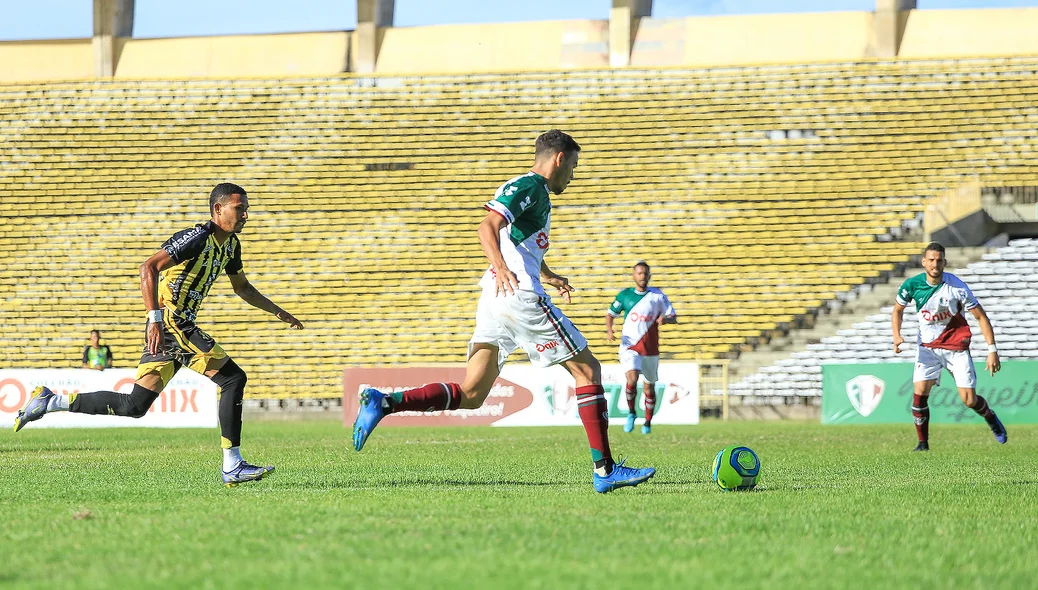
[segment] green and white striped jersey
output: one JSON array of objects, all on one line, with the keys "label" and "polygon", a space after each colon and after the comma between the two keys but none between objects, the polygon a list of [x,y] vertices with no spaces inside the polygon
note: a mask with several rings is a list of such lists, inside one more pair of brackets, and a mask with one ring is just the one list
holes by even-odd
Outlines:
[{"label": "green and white striped jersey", "polygon": [[926,273],[921,273],[906,280],[899,288],[896,297],[896,302],[902,306],[907,306],[911,301],[915,301],[919,317],[919,344],[925,347],[952,350],[969,350],[972,333],[963,313],[980,305],[968,286],[959,278],[949,273],[943,273],[942,282],[937,285],[928,284]]},{"label": "green and white striped jersey", "polygon": [[649,286],[646,291],[640,292],[633,288],[628,288],[621,291],[607,310],[607,314],[614,317],[625,316],[621,334],[621,349],[629,349],[646,356],[659,356],[659,340],[657,320],[660,316],[675,317],[676,313],[670,301],[660,289]]},{"label": "green and white striped jersey", "polygon": [[[500,248],[508,268],[518,276],[519,289],[543,295],[544,291],[540,281],[540,269],[549,244],[551,205],[548,186],[545,178],[532,171],[508,181],[498,188],[493,199],[486,203],[485,209],[501,215],[507,223],[500,232]],[[480,281],[480,287],[492,289],[496,286],[493,268],[489,268]]]}]

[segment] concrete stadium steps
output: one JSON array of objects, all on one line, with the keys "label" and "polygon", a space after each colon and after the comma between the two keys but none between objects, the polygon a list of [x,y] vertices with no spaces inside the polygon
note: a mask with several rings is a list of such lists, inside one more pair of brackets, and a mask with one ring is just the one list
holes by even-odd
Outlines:
[{"label": "concrete stadium steps", "polygon": [[437,77],[345,77],[293,80],[130,81],[0,85],[0,310],[11,329],[0,336],[0,363],[6,366],[65,366],[79,358],[78,335],[94,327],[104,330],[122,364],[131,364],[140,350],[141,311],[135,268],[172,232],[207,218],[205,194],[217,181],[232,180],[251,190],[253,220],[243,236],[246,272],[262,291],[307,322],[307,331],[293,334],[237,299],[219,282],[198,321],[250,369],[253,396],[332,395],[345,365],[462,361],[476,303],[476,281],[485,266],[474,232],[485,202],[503,181],[527,169],[535,135],[554,126],[571,131],[584,148],[574,185],[554,202],[550,265],[580,288],[573,304],[564,307],[602,358],[613,354],[601,328],[605,308],[640,258],[653,263],[655,283],[668,291],[684,321],[666,329],[665,355],[678,359],[734,357],[782,335],[840,299],[902,266],[923,246],[904,237],[916,227],[925,197],[973,177],[988,185],[1030,184],[1038,177],[1034,57],[978,60],[855,63],[695,70],[620,70]]},{"label": "concrete stadium steps", "polygon": [[[730,392],[753,404],[783,403],[788,398],[818,398],[821,394],[819,362],[849,363],[910,361],[914,358],[917,323],[914,305],[906,308],[902,330],[906,343],[900,355],[893,355],[890,315],[896,289],[904,279],[922,272],[920,267],[913,266],[886,284],[859,298],[840,315],[829,321],[825,317],[813,330],[791,333],[790,338],[776,343],[772,349],[745,355],[733,364]],[[1038,327],[1038,313],[1033,312],[1038,299],[1032,294],[1034,281],[1038,279],[1038,240],[1012,240],[1007,246],[988,253],[980,248],[949,248],[947,254],[950,263],[947,271],[964,280],[972,289],[991,319],[1002,359],[1038,358],[1038,346],[1032,337]],[[968,318],[973,332],[971,351],[976,359],[986,357],[986,344],[974,320]]]}]

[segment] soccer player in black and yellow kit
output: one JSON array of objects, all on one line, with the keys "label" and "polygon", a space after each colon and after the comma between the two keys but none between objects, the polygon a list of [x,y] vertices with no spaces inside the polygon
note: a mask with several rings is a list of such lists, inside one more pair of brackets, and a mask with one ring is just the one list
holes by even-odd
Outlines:
[{"label": "soccer player in black and yellow kit", "polygon": [[185,366],[212,379],[220,387],[219,416],[224,454],[223,480],[228,486],[260,479],[275,467],[251,465],[242,459],[239,448],[242,426],[242,399],[247,378],[245,373],[210,336],[198,328],[194,322],[202,301],[221,272],[226,272],[237,295],[251,305],[273,314],[296,330],[303,327],[298,320],[265,297],[249,282],[244,273],[238,236],[248,220],[248,197],[245,190],[235,184],[221,183],[214,188],[209,197],[211,221],[173,234],[140,268],[141,288],[147,312],[146,342],[132,393],[125,394],[109,391],[74,394],[67,399],[39,386],[15,419],[14,431],[52,411],[69,411],[88,414],[117,415],[138,418],[145,415],[162,390],[180,368]]}]

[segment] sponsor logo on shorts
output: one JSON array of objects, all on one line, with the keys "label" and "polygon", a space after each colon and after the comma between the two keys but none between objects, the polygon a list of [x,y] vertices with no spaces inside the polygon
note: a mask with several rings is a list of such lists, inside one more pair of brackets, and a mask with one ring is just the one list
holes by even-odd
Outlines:
[{"label": "sponsor logo on shorts", "polygon": [[535,242],[539,249],[545,250],[549,248],[550,244],[549,238],[547,232],[541,231],[536,235]]},{"label": "sponsor logo on shorts", "polygon": [[536,350],[539,352],[543,352],[557,348],[559,346],[559,342],[557,340],[553,340],[543,344],[536,344]]}]

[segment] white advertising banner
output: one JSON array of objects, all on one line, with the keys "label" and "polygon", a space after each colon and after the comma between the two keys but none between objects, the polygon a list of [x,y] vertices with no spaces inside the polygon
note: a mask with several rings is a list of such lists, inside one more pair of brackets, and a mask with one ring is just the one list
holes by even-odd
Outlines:
[{"label": "white advertising banner", "polygon": [[[507,381],[533,392],[534,403],[495,422],[493,426],[528,426],[581,425],[577,409],[574,380],[562,366],[542,368],[516,363],[504,367],[498,382]],[[695,363],[674,363],[660,362],[655,394],[657,399],[653,420],[653,424],[698,424],[700,419],[698,369]],[[626,378],[620,364],[602,364],[602,378],[611,424],[623,424],[629,411],[624,391]],[[644,416],[643,383],[639,382],[637,399],[639,423]],[[486,403],[492,403],[494,399],[488,399]]]},{"label": "white advertising banner", "polygon": [[[506,366],[494,384],[487,399],[479,409],[424,412],[403,412],[386,416],[380,424],[384,426],[459,426],[463,425],[530,426],[580,425],[573,379],[563,367],[538,368],[523,362],[516,362]],[[436,382],[461,382],[465,376],[465,367],[461,365],[397,367],[348,367],[343,370],[343,425],[350,428],[358,412],[358,394],[368,387],[374,387],[386,393],[401,391]],[[676,363],[664,362],[659,365],[659,380],[656,384],[656,407],[653,420],[654,424],[697,424],[700,418],[698,368],[695,363]],[[628,414],[625,390],[626,377],[619,363],[603,365],[603,387],[611,423],[622,424]],[[639,382],[636,402],[640,424],[644,416],[643,386]]]},{"label": "white advertising banner", "polygon": [[[35,422],[30,423],[24,428],[69,427],[214,427],[218,425],[216,385],[206,377],[188,370],[178,372],[156,400],[146,415],[138,419],[119,416],[81,414],[69,412],[54,412]],[[37,386],[44,385],[59,395],[104,390],[130,394],[135,381],[135,371],[127,369],[111,369],[103,371],[84,369],[14,369],[0,371],[0,424],[12,425],[17,414]]]}]

